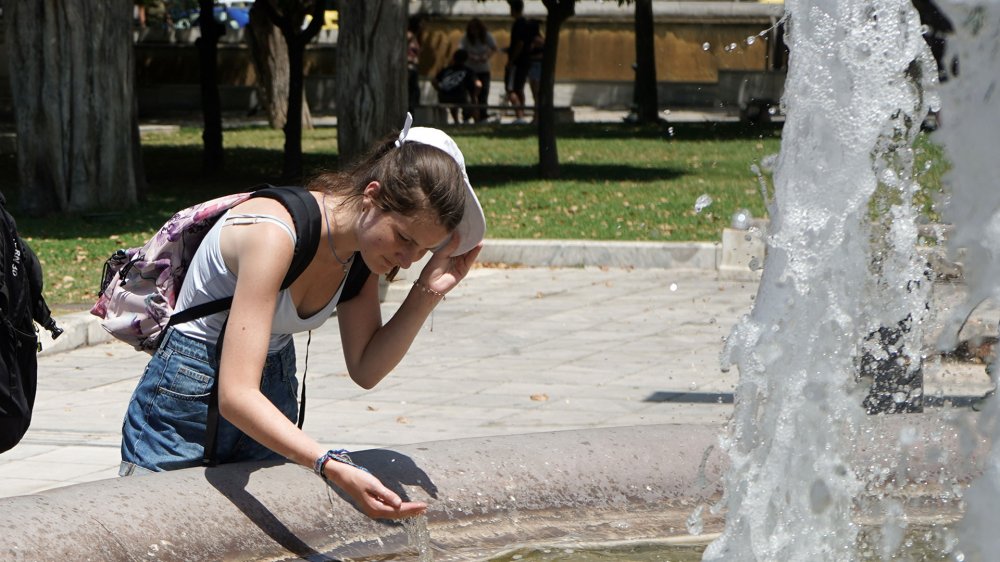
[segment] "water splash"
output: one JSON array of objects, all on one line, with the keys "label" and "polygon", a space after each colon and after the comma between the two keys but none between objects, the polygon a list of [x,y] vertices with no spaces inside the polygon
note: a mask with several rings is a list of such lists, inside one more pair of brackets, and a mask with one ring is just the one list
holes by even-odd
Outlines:
[{"label": "water splash", "polygon": [[[758,295],[752,313],[740,321],[727,340],[722,362],[739,366],[740,378],[735,392],[736,410],[723,444],[732,459],[723,504],[727,509],[725,532],[707,549],[704,560],[853,560],[859,527],[851,519],[853,498],[865,485],[849,467],[850,446],[864,415],[853,363],[860,343],[872,329],[914,314],[922,296],[904,288],[919,288],[920,273],[915,256],[916,230],[910,195],[915,187],[906,150],[926,112],[926,96],[934,81],[930,52],[919,33],[920,21],[913,7],[905,0],[786,0],[790,61],[782,108],[787,116],[774,178],[774,199],[770,204],[769,248]],[[895,191],[897,204],[889,206],[894,218],[882,232],[869,226],[871,200],[880,188]],[[915,283],[879,284],[877,278],[890,273]],[[881,234],[889,241],[877,252],[871,241]],[[879,178],[897,178],[890,186]]]},{"label": "water splash", "polygon": [[694,208],[695,213],[700,213],[714,202],[711,196],[707,194],[701,194],[697,199],[695,203]]},{"label": "water splash", "polygon": [[405,519],[402,522],[408,541],[408,545],[416,550],[419,562],[433,562],[434,558],[431,546],[430,533],[428,528],[426,515],[421,515],[416,517]]}]

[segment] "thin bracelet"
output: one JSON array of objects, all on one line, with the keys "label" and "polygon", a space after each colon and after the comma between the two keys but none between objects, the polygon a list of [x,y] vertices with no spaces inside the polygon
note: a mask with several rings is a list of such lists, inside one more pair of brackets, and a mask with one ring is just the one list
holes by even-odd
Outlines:
[{"label": "thin bracelet", "polygon": [[445,294],[432,289],[423,284],[418,280],[416,280],[412,283],[422,291],[428,294],[439,297],[443,300],[446,300],[446,296]]},{"label": "thin bracelet", "polygon": [[367,469],[353,462],[349,456],[348,451],[344,449],[338,450],[330,450],[318,457],[314,464],[314,472],[319,475],[325,480],[327,480],[324,469],[328,461],[334,460],[362,470],[369,473]]}]

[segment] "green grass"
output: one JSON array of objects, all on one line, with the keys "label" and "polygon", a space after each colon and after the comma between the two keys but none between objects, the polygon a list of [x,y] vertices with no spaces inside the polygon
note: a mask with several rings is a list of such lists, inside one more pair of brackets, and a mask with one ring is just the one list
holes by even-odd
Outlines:
[{"label": "green grass", "polygon": [[[501,238],[533,238],[672,241],[695,240],[716,240],[735,210],[745,206],[757,217],[765,212],[755,177],[750,170],[751,164],[779,150],[779,129],[772,127],[751,130],[728,124],[661,127],[630,127],[622,125],[580,124],[560,136],[558,143],[562,177],[557,181],[541,181],[536,178],[537,140],[531,135],[454,133],[467,156],[470,176],[475,183],[490,226],[490,236]],[[709,195],[714,202],[700,213],[695,213],[695,202],[703,193]]]},{"label": "green grass", "polygon": [[[558,142],[562,178],[549,181],[537,180],[537,140],[531,127],[489,126],[448,128],[466,155],[469,174],[484,207],[489,227],[488,238],[678,241],[717,241],[735,210],[747,207],[756,218],[766,215],[759,184],[750,166],[779,151],[780,127],[773,125],[751,127],[730,123],[639,127],[625,124],[577,124],[560,127]],[[44,263],[47,300],[63,307],[93,302],[104,261],[116,248],[140,245],[177,209],[215,196],[243,190],[264,182],[279,183],[284,139],[281,132],[263,128],[229,130],[225,132],[226,173],[208,179],[201,174],[201,129],[185,128],[178,133],[148,136],[143,139],[144,164],[149,184],[141,207],[130,211],[114,210],[87,216],[34,218],[19,217],[19,228]],[[322,128],[306,132],[303,141],[306,174],[337,168],[336,129]],[[923,138],[917,146],[919,179],[932,194],[940,187],[940,151]],[[13,157],[0,157],[0,174],[8,178],[18,177]],[[695,211],[695,201],[704,194],[714,201],[700,213]],[[932,214],[930,194],[923,194],[920,202]],[[7,188],[8,199],[16,199]]]}]

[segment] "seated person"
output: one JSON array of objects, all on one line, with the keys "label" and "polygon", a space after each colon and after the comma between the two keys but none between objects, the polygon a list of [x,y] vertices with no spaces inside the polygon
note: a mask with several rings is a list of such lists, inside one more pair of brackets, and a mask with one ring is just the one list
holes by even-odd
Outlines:
[{"label": "seated person", "polygon": [[[477,98],[478,92],[482,87],[482,83],[476,76],[474,71],[466,66],[468,55],[467,51],[460,49],[453,54],[451,64],[440,71],[435,77],[432,82],[433,87],[437,90],[439,103],[443,103],[464,105]],[[456,124],[460,123],[458,106],[451,106],[449,111],[453,120]],[[463,107],[463,116],[465,123],[472,119],[473,113],[468,107]]]}]

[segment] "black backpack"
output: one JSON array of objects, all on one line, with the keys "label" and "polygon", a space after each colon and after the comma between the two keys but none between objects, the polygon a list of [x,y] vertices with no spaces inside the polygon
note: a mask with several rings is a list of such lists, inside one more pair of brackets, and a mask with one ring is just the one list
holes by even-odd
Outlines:
[{"label": "black backpack", "polygon": [[30,425],[37,384],[37,353],[40,347],[34,322],[50,331],[54,340],[62,333],[53,320],[42,294],[43,279],[41,267],[34,253],[18,234],[15,221],[5,208],[5,197],[0,193],[0,297],[0,390],[0,453],[9,450],[19,442]]}]

